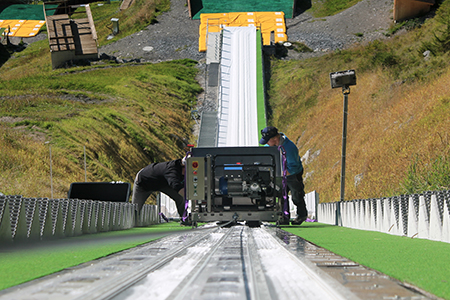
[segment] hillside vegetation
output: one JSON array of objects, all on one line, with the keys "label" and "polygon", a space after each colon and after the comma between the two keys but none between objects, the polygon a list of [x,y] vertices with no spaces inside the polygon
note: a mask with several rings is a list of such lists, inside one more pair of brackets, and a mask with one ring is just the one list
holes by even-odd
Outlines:
[{"label": "hillside vegetation", "polygon": [[[318,191],[322,201],[334,201],[339,199],[340,161],[342,122],[342,91],[330,89],[329,73],[349,69],[356,69],[358,82],[349,96],[346,199],[376,197],[434,189],[449,188],[449,125],[450,96],[449,41],[450,31],[449,2],[443,2],[437,16],[421,26],[409,26],[407,32],[397,34],[387,42],[376,42],[302,61],[272,60],[270,88],[270,123],[277,126],[297,143],[304,160],[306,189]],[[84,181],[84,152],[88,181],[132,181],[137,171],[150,162],[168,160],[183,156],[186,142],[193,142],[191,110],[201,89],[195,78],[197,71],[195,61],[185,60],[153,64],[117,64],[106,62],[52,71],[47,40],[31,43],[23,52],[0,51],[0,192],[31,197],[50,197],[50,149],[52,154],[53,194],[55,198],[66,197],[71,182]],[[91,5],[101,46],[109,42],[110,29],[106,26],[111,17],[118,17],[131,31],[123,32],[118,38],[139,30],[152,23],[160,12],[169,9],[167,0],[136,1],[129,11],[119,13],[116,1],[104,6]],[[333,14],[356,1],[312,1],[312,9],[319,7],[317,14]],[[425,49],[432,53],[424,58]]]},{"label": "hillside vegetation", "polygon": [[[197,72],[195,61],[185,60],[157,64],[119,65],[106,62],[91,66],[52,70],[47,40],[32,43],[24,51],[12,53],[12,57],[0,67],[0,192],[7,194],[18,194],[28,197],[50,197],[52,184],[54,198],[66,197],[71,182],[85,181],[84,158],[86,154],[86,176],[88,181],[121,181],[132,182],[136,173],[148,163],[173,159],[184,155],[184,147],[192,138],[191,129],[192,125],[191,110],[201,89],[195,78]],[[157,3],[150,1],[138,1],[133,10],[137,17],[134,30],[139,30],[154,19]],[[112,2],[111,6],[93,6],[94,18],[100,22],[112,9],[117,12],[119,2]],[[111,32],[99,30],[100,41],[106,43],[106,36]],[[50,149],[52,157],[52,183],[50,177]]]},{"label": "hillside vegetation", "polygon": [[304,157],[306,191],[316,190],[323,202],[337,201],[340,197],[340,181],[343,109],[343,95],[341,89],[331,89],[329,73],[343,70],[356,69],[357,85],[352,87],[349,97],[346,172],[346,200],[388,196],[450,188],[450,159],[449,155],[450,105],[450,1],[443,1],[434,18],[428,19],[425,23],[407,27],[387,41],[377,41],[320,57],[301,61],[272,60],[270,89],[270,103],[272,114],[269,123],[277,126],[298,145],[300,153]]}]

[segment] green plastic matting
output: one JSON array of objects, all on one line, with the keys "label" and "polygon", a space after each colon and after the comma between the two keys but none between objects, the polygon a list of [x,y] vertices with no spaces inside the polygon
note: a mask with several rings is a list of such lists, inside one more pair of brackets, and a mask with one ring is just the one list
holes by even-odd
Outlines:
[{"label": "green plastic matting", "polygon": [[200,19],[200,14],[205,13],[217,13],[240,12],[262,12],[267,11],[280,12],[280,11],[284,12],[286,18],[292,18],[293,12],[294,0],[248,0],[244,1],[240,0],[229,0],[225,1],[213,0],[190,0],[192,19]]},{"label": "green plastic matting", "polygon": [[[43,5],[14,4],[12,5],[4,5],[0,4],[0,20],[45,20]],[[47,15],[51,15],[56,11],[54,10],[47,11]],[[47,5],[46,8],[53,8],[57,7],[57,5]]]}]

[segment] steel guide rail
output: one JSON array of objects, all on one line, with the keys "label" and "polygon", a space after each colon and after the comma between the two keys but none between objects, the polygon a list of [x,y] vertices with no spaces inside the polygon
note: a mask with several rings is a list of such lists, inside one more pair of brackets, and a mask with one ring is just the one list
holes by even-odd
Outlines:
[{"label": "steel guide rail", "polygon": [[[134,286],[130,290],[113,298],[114,300],[137,299],[150,299],[154,298],[175,300],[182,299],[231,299],[235,300],[246,299],[304,299],[308,297],[314,299],[358,299],[335,280],[323,272],[317,274],[318,268],[312,265],[308,265],[302,262],[283,247],[271,233],[265,228],[253,228],[238,225],[220,231],[224,234],[210,245],[208,250],[192,259],[196,262],[189,264],[188,272],[179,280],[171,280],[167,277],[162,279],[162,273],[156,274],[149,274],[147,278]],[[172,266],[167,266],[159,271],[167,273],[181,270],[183,263],[176,264]],[[160,289],[161,284],[171,290],[166,293]],[[190,260],[189,254],[180,259]],[[199,250],[189,252],[198,254]],[[203,248],[209,244],[199,246]]]},{"label": "steel guide rail", "polygon": [[255,242],[250,228],[245,226],[235,226],[230,228],[227,232],[211,249],[204,257],[171,294],[167,299],[181,300],[182,299],[212,299],[216,297],[220,294],[220,299],[271,299],[271,293],[268,288],[262,268],[257,256]]}]

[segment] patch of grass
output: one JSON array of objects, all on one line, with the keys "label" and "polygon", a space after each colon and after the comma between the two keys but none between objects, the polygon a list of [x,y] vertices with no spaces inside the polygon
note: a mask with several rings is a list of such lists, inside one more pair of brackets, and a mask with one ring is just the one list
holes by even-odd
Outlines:
[{"label": "patch of grass", "polygon": [[336,14],[352,6],[361,1],[362,0],[349,0],[345,1],[339,0],[312,0],[312,7],[308,11],[312,13],[314,17],[318,18],[322,17],[331,16]]},{"label": "patch of grass", "polygon": [[305,44],[300,42],[293,42],[294,50],[297,52],[312,52],[314,51]]},{"label": "patch of grass", "polygon": [[[422,239],[414,239],[386,234],[378,232],[358,230],[317,223],[305,223],[300,227],[284,227],[283,229],[306,239],[315,244],[370,268],[377,270],[401,281],[412,284],[437,296],[446,299],[450,299],[450,290],[448,280],[450,276],[450,270],[447,266],[450,262],[450,256],[446,253],[450,252],[450,244]],[[418,255],[418,253],[427,253],[427,255]]]},{"label": "patch of grass", "polygon": [[60,271],[66,268],[78,265],[86,262],[104,257],[117,252],[150,242],[174,232],[190,229],[190,227],[181,227],[178,223],[172,222],[146,227],[135,228],[127,230],[93,234],[70,238],[66,238],[60,241],[46,241],[39,243],[31,244],[26,247],[7,247],[3,245],[0,248],[0,290],[13,286],[50,274]]},{"label": "patch of grass", "polygon": [[[131,66],[97,67],[87,67],[45,72],[38,75],[31,74],[20,78],[0,87],[0,93],[7,96],[0,99],[0,114],[11,119],[7,122],[0,122],[3,134],[0,134],[1,159],[0,174],[0,185],[4,194],[20,194],[26,197],[46,196],[50,189],[49,175],[49,152],[48,145],[44,145],[44,141],[51,141],[54,179],[53,184],[55,197],[65,197],[71,182],[84,181],[83,147],[86,147],[88,181],[119,181],[132,182],[137,171],[153,161],[163,161],[177,158],[184,155],[183,145],[192,138],[190,110],[196,102],[196,96],[201,90],[195,79],[196,72],[195,62],[188,59],[157,64],[147,64]],[[41,179],[27,182],[32,173]],[[21,155],[27,162],[27,166],[22,166]]]},{"label": "patch of grass", "polygon": [[[434,40],[433,32],[442,29],[441,23],[431,18],[421,26],[386,41],[378,41],[310,59],[299,61],[274,60],[271,67],[272,71],[269,92],[269,124],[276,126],[298,145],[300,156],[308,151],[321,153],[312,161],[304,162],[305,172],[310,174],[305,182],[306,192],[316,190],[324,202],[339,200],[342,123],[342,92],[330,88],[329,73],[342,70],[356,69],[357,85],[351,87],[349,98],[346,177],[346,199],[360,199],[392,196],[405,193],[403,184],[409,191],[414,184],[421,188],[450,189],[446,174],[445,165],[448,161],[448,153],[441,150],[448,146],[447,132],[450,125],[446,116],[449,112],[448,103],[450,72],[448,64],[450,52],[444,52],[426,59],[419,50],[424,42]],[[410,171],[415,155],[419,155],[420,163]],[[418,184],[421,180],[428,182],[433,178],[433,184]],[[355,184],[356,177],[364,179]]]},{"label": "patch of grass", "polygon": [[440,26],[434,30],[433,35],[433,39],[428,41],[424,41],[420,50],[421,54],[428,49],[434,56],[438,56],[450,51],[450,2],[445,0],[441,5],[436,14],[435,18],[437,22]]},{"label": "patch of grass", "polygon": [[[138,31],[143,30],[149,25],[153,24],[156,20],[157,16],[163,12],[168,11],[170,7],[170,0],[135,0],[133,3],[128,9],[121,11],[119,9],[121,2],[117,0],[106,5],[103,1],[92,3],[90,5],[98,37],[99,46],[102,46],[111,43]],[[119,33],[112,38],[108,40],[108,36],[112,34],[112,25],[111,18],[119,18]],[[77,13],[72,16],[75,18],[83,18],[84,16],[85,8],[81,7],[76,10]],[[96,4],[104,4],[100,6]]]},{"label": "patch of grass", "polygon": [[391,36],[395,34],[400,30],[402,29],[406,29],[408,31],[421,27],[423,22],[420,18],[413,18],[415,19],[411,19],[403,21],[397,23],[393,23],[385,34],[387,37]]}]

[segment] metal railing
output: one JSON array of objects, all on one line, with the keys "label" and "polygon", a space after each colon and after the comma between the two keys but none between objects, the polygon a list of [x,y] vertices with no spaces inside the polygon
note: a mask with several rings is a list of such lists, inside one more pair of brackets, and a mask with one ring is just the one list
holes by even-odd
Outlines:
[{"label": "metal railing", "polygon": [[116,202],[89,200],[69,199],[27,198],[20,196],[0,196],[0,243],[18,241],[41,240],[76,236],[86,234],[119,230],[129,229],[135,226],[146,226],[158,223],[159,219],[156,205],[144,205],[140,215],[136,214],[136,205],[128,202]]},{"label": "metal railing", "polygon": [[431,191],[421,194],[395,196],[388,198],[356,200],[348,201],[318,204],[317,218],[319,222],[347,227],[357,229],[370,230],[414,238],[421,238],[450,243],[450,190],[445,191]]}]

